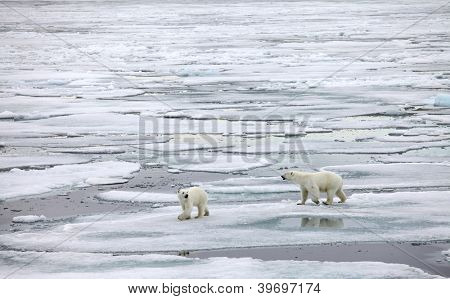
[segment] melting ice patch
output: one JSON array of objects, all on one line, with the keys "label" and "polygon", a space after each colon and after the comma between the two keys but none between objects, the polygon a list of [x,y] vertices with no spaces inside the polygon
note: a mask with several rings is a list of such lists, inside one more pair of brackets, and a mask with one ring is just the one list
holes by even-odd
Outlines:
[{"label": "melting ice patch", "polygon": [[0,173],[0,188],[2,191],[0,195],[0,200],[9,199],[14,197],[34,195],[48,192],[53,189],[65,187],[78,187],[91,185],[89,182],[93,183],[100,178],[105,179],[119,178],[120,179],[129,178],[132,173],[139,170],[139,164],[135,163],[112,161],[99,162],[84,164],[80,164],[62,165],[42,170],[27,170],[13,169],[7,172]]},{"label": "melting ice patch", "polygon": [[[151,279],[201,279],[259,278],[286,279],[313,278],[439,278],[439,276],[428,274],[420,269],[401,264],[391,264],[379,262],[330,262],[281,260],[273,261],[265,261],[249,258],[229,258],[223,257],[204,259],[195,259],[177,256],[156,254],[115,256],[111,254],[101,254],[58,252],[50,252],[43,254],[39,252],[22,252],[0,251],[0,276],[4,277],[8,275],[12,278],[128,278],[137,279],[142,278]],[[17,271],[17,269],[30,261],[34,261],[26,267]]]},{"label": "melting ice patch", "polygon": [[[176,218],[180,210],[178,206],[163,207],[140,213],[85,216],[74,219],[71,223],[59,224],[45,231],[17,232],[0,235],[0,243],[13,249],[40,250],[50,250],[58,244],[58,251],[87,252],[135,252],[170,251],[235,247],[266,246],[327,243],[332,242],[375,241],[393,240],[400,241],[446,239],[450,233],[450,191],[432,191],[428,192],[406,192],[383,194],[353,194],[345,204],[336,204],[331,206],[308,204],[304,206],[297,206],[294,201],[287,201],[272,203],[242,204],[227,205],[210,203],[210,216],[181,222]],[[341,224],[337,227],[303,225],[303,219],[318,217]]]}]

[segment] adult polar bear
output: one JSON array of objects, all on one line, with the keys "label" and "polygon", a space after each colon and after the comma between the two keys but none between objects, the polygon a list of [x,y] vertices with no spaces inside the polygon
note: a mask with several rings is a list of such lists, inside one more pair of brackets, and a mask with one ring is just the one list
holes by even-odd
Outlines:
[{"label": "adult polar bear", "polygon": [[191,214],[193,206],[196,206],[198,210],[198,215],[194,218],[199,218],[205,216],[209,216],[209,210],[207,204],[208,199],[207,194],[204,190],[198,187],[192,187],[185,189],[180,189],[176,192],[181,205],[183,211],[178,217],[179,220],[186,220],[191,218]]},{"label": "adult polar bear", "polygon": [[332,172],[326,171],[321,171],[316,173],[312,173],[296,171],[289,171],[282,175],[283,180],[288,180],[300,185],[302,195],[302,199],[296,204],[304,205],[310,193],[313,202],[319,205],[320,192],[327,192],[327,201],[322,203],[330,206],[333,202],[333,198],[335,195],[339,197],[341,203],[344,203],[347,199],[345,194],[342,189],[343,183],[342,177]]}]

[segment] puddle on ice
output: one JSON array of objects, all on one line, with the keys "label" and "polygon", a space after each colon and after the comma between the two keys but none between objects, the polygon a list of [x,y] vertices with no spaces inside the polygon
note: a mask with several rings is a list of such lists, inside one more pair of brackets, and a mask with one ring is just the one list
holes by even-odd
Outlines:
[{"label": "puddle on ice", "polygon": [[307,216],[303,217],[293,216],[288,216],[286,217],[280,217],[269,219],[262,221],[251,223],[251,225],[259,228],[270,229],[274,229],[284,231],[296,231],[316,229],[337,229],[344,228],[344,219],[340,218],[330,217],[323,217]]}]

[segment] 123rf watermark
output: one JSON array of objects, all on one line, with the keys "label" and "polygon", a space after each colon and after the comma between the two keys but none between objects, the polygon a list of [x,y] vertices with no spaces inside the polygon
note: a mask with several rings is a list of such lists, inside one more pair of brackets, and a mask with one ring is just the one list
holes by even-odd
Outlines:
[{"label": "123rf watermark", "polygon": [[163,283],[160,285],[128,285],[128,294],[169,294],[175,297],[186,294],[249,294],[247,295],[256,294],[320,294],[321,290],[319,282],[261,282],[254,284],[249,283],[238,285],[217,285],[209,282],[205,284],[199,284],[191,283],[185,284]]},{"label": "123rf watermark", "polygon": [[292,163],[300,160],[309,165],[308,156],[302,138],[307,134],[306,129],[310,118],[303,115],[292,119],[281,115],[273,115],[262,119],[254,115],[219,117],[212,115],[205,115],[193,117],[187,117],[182,114],[152,115],[139,114],[139,134],[138,155],[141,165],[156,161],[175,164],[192,164],[215,163],[219,157],[222,163],[231,163],[237,155],[241,161],[248,163],[256,163],[264,160],[270,163],[283,162]]}]

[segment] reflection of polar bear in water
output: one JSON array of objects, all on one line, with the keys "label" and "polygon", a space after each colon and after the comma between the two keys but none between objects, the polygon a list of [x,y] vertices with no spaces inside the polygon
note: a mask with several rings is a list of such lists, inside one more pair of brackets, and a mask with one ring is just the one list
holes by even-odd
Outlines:
[{"label": "reflection of polar bear in water", "polygon": [[303,217],[301,220],[301,227],[311,227],[332,228],[340,228],[344,227],[344,223],[343,219],[339,218],[330,218],[310,217]]},{"label": "reflection of polar bear in water", "polygon": [[179,220],[186,220],[191,218],[191,214],[193,206],[196,206],[198,210],[198,215],[194,218],[199,218],[205,216],[209,216],[209,212],[207,204],[208,199],[207,194],[204,190],[198,187],[192,187],[185,189],[181,189],[177,191],[177,195],[181,205],[183,212],[178,217]]},{"label": "reflection of polar bear in water", "polygon": [[343,181],[340,176],[332,172],[322,171],[315,173],[311,173],[296,171],[289,171],[282,175],[283,180],[289,180],[301,186],[302,199],[296,204],[304,205],[310,194],[314,203],[319,204],[320,192],[327,192],[327,201],[322,203],[330,206],[333,202],[333,198],[335,195],[339,197],[342,204],[347,200],[345,193],[342,191]]}]

